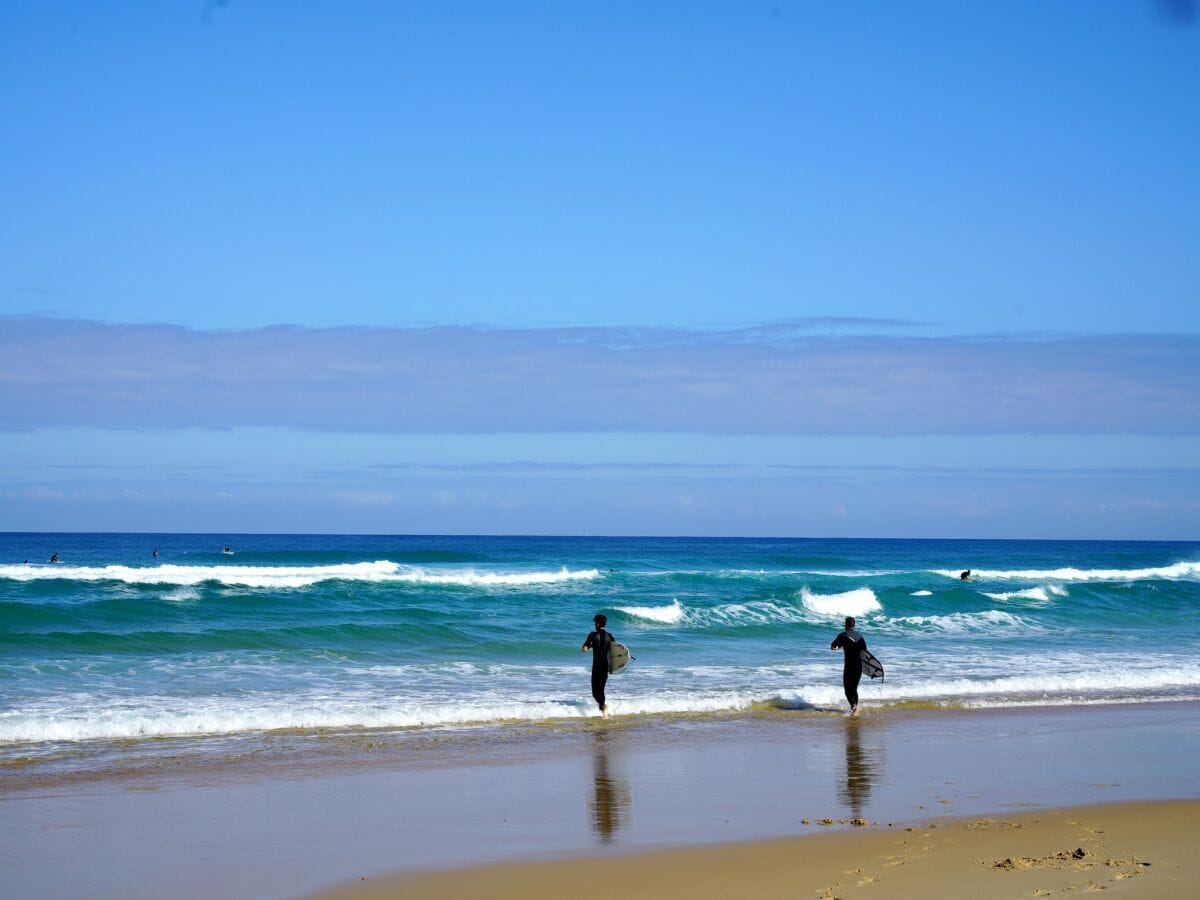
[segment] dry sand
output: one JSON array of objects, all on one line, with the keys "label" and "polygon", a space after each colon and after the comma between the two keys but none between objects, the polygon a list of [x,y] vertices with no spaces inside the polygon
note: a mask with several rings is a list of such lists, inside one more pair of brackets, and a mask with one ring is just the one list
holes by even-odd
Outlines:
[{"label": "dry sand", "polygon": [[1103,891],[1106,896],[1161,898],[1200,897],[1200,800],[1097,806],[1008,816],[944,820],[908,827],[897,824],[763,842],[707,846],[629,855],[501,864],[447,872],[410,874],[362,881],[319,896],[327,900],[380,900],[384,898],[574,898],[720,898],[972,898],[1048,897]]}]

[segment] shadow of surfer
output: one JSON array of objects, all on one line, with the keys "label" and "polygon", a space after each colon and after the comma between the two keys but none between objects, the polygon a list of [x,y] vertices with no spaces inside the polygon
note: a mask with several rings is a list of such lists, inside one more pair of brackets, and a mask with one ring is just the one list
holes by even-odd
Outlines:
[{"label": "shadow of surfer", "polygon": [[864,753],[861,741],[861,721],[854,718],[845,720],[845,771],[837,786],[837,794],[840,801],[849,807],[853,818],[863,818],[862,813],[877,777],[877,765],[871,757]]},{"label": "shadow of surfer", "polygon": [[593,792],[589,802],[592,829],[601,843],[612,843],[629,818],[632,793],[627,780],[611,773],[610,764],[610,735],[606,729],[597,729],[593,734]]}]

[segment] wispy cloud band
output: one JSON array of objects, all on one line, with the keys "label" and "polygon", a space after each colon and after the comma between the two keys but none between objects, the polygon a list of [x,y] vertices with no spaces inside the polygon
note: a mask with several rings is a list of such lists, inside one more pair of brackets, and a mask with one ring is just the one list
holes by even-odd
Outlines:
[{"label": "wispy cloud band", "polygon": [[658,431],[721,434],[998,434],[1003,433],[1200,434],[1200,336],[949,337],[821,336],[785,326],[726,331],[596,328],[499,329],[455,327],[405,328],[306,328],[283,326],[241,331],[197,331],[166,325],[125,325],[34,317],[0,317],[0,423],[11,429],[72,425],[116,428],[273,426],[354,432],[433,433]]}]

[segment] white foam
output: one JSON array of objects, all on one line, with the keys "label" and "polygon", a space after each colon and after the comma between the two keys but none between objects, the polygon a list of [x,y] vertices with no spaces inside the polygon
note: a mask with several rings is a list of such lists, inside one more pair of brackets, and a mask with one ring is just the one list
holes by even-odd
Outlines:
[{"label": "white foam", "polygon": [[199,599],[199,592],[193,587],[185,586],[179,587],[162,595],[162,599],[169,602],[178,603],[184,603]]},{"label": "white foam", "polygon": [[758,600],[725,604],[712,608],[690,607],[683,610],[683,617],[690,626],[737,627],[792,623],[829,624],[831,618],[846,615],[861,616],[882,608],[871,589],[861,588],[839,594],[829,595],[814,594],[806,588],[801,591],[799,606],[770,600]]},{"label": "white foam", "polygon": [[882,631],[932,632],[942,634],[978,634],[997,635],[1022,631],[1030,632],[1043,631],[1042,627],[1032,622],[1002,610],[989,610],[969,613],[959,612],[945,615],[886,618],[873,621],[872,628]]},{"label": "white foam", "polygon": [[781,573],[779,574],[813,575],[824,577],[843,577],[858,578],[881,577],[908,574],[897,570],[840,570],[836,571],[815,570],[811,571],[799,571],[791,573]]},{"label": "white foam", "polygon": [[[0,744],[55,741],[117,740],[174,736],[227,735],[283,729],[392,728],[459,726],[591,717],[597,710],[580,688],[587,676],[577,667],[533,668],[553,680],[543,685],[548,700],[529,691],[526,676],[519,695],[493,690],[464,691],[460,683],[454,694],[430,699],[427,690],[415,686],[404,692],[257,695],[250,697],[143,697],[127,700],[80,694],[51,698],[0,713]],[[1200,666],[1150,665],[1137,669],[1112,661],[1080,671],[959,678],[931,675],[916,662],[910,671],[902,659],[885,660],[889,677],[884,683],[864,680],[860,690],[866,704],[918,701],[979,706],[1006,706],[1034,703],[1146,701],[1180,696],[1182,691],[1200,688]],[[618,715],[739,711],[763,705],[826,709],[845,708],[840,680],[827,664],[818,666],[654,668],[641,666],[645,684],[609,684],[614,707]],[[733,681],[715,689],[710,686],[715,673]]]},{"label": "white foam", "polygon": [[801,592],[801,601],[806,609],[823,616],[859,616],[880,610],[882,607],[871,588],[864,587],[845,592],[828,595],[815,594],[804,587]]},{"label": "white foam", "polygon": [[433,572],[417,569],[398,572],[391,577],[382,580],[403,581],[426,584],[438,584],[468,586],[524,586],[547,585],[576,581],[598,579],[601,574],[598,569],[570,570],[565,567],[556,572],[542,571],[519,573],[476,572],[472,570],[464,572]]},{"label": "white foam", "polygon": [[750,601],[743,603],[726,604],[708,609],[693,609],[688,612],[688,623],[698,625],[714,625],[724,627],[735,627],[749,625],[763,625],[784,622],[802,622],[811,621],[811,617],[806,610],[770,601]]},{"label": "white foam", "polygon": [[919,597],[924,597],[932,595],[932,591],[926,590],[917,590],[919,591],[912,592],[910,596]]},{"label": "white foam", "polygon": [[[1182,690],[1200,688],[1200,666],[1174,672],[1164,669],[1141,672],[1101,673],[1094,672],[1043,676],[1021,676],[975,679],[948,679],[905,681],[892,666],[885,682],[868,682],[865,678],[860,688],[860,694],[865,704],[928,701],[977,707],[1001,707],[1018,705],[1078,702],[1145,702],[1150,699],[1164,699]],[[775,697],[765,699],[778,705],[845,709],[845,701],[840,685],[822,684],[780,691]]]},{"label": "white foam", "polygon": [[[212,700],[182,711],[178,702],[152,702],[135,705],[112,703],[45,716],[16,711],[0,716],[0,744],[53,741],[117,740],[179,736],[226,735],[289,729],[370,728],[408,728],[540,721],[594,716],[597,710],[590,698],[554,700],[484,696],[444,702],[358,702],[329,698],[276,698],[281,702],[273,703]],[[613,698],[622,714],[709,712],[749,707],[756,700],[752,694],[736,691],[697,692],[688,690],[667,690],[648,695]]]},{"label": "white foam", "polygon": [[[1172,580],[1200,578],[1200,562],[1181,562],[1169,566],[1135,569],[1079,569],[1071,567],[1046,570],[1035,569],[1027,570],[972,570],[972,577],[980,579],[995,579],[1067,581],[1117,581],[1121,582],[1159,579]],[[961,572],[949,570],[931,570],[935,574],[959,580]]]},{"label": "white foam", "polygon": [[190,566],[167,564],[149,567],[114,565],[93,567],[61,565],[53,567],[14,565],[0,566],[0,577],[18,581],[67,580],[88,582],[111,581],[129,584],[194,586],[209,583],[238,587],[265,588],[301,588],[332,580],[381,583],[392,582],[480,587],[548,585],[601,577],[598,569],[520,572],[480,572],[473,570],[429,570],[399,565],[386,560],[371,562],[317,566],[242,566],[232,565]]},{"label": "white foam", "polygon": [[628,607],[615,607],[618,611],[633,617],[663,624],[677,624],[683,620],[685,611],[679,600],[675,599],[670,605],[661,607],[632,606]]},{"label": "white foam", "polygon": [[944,698],[951,700],[965,696],[980,697],[990,695],[1050,696],[1057,695],[1074,696],[1102,692],[1128,692],[1136,695],[1141,692],[1173,688],[1200,686],[1200,667],[1192,666],[1180,669],[1122,670],[1110,669],[1072,673],[1009,676],[983,679],[953,679],[937,680],[926,683],[894,683],[883,696],[896,699]]},{"label": "white foam", "polygon": [[1052,596],[1064,597],[1068,594],[1067,590],[1057,585],[1044,585],[1044,586],[1009,592],[982,592],[984,596],[997,600],[1006,601],[1017,599],[1024,599],[1042,602],[1049,602]]}]

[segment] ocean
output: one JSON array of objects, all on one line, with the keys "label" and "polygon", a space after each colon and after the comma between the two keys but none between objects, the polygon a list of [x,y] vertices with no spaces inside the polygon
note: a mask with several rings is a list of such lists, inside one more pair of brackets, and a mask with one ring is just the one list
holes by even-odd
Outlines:
[{"label": "ocean", "polygon": [[608,685],[617,718],[844,713],[840,654],[827,648],[850,614],[888,674],[859,688],[865,709],[912,706],[953,709],[1031,705],[1163,702],[1200,699],[1200,543],[1029,541],[556,537],[6,533],[0,536],[0,772],[51,773],[112,764],[117,759],[219,756],[253,738],[256,753],[287,745],[290,736],[320,754],[322,736],[375,734],[438,736],[568,724],[598,714],[589,692],[590,658],[579,651],[597,611],[637,659]]}]

